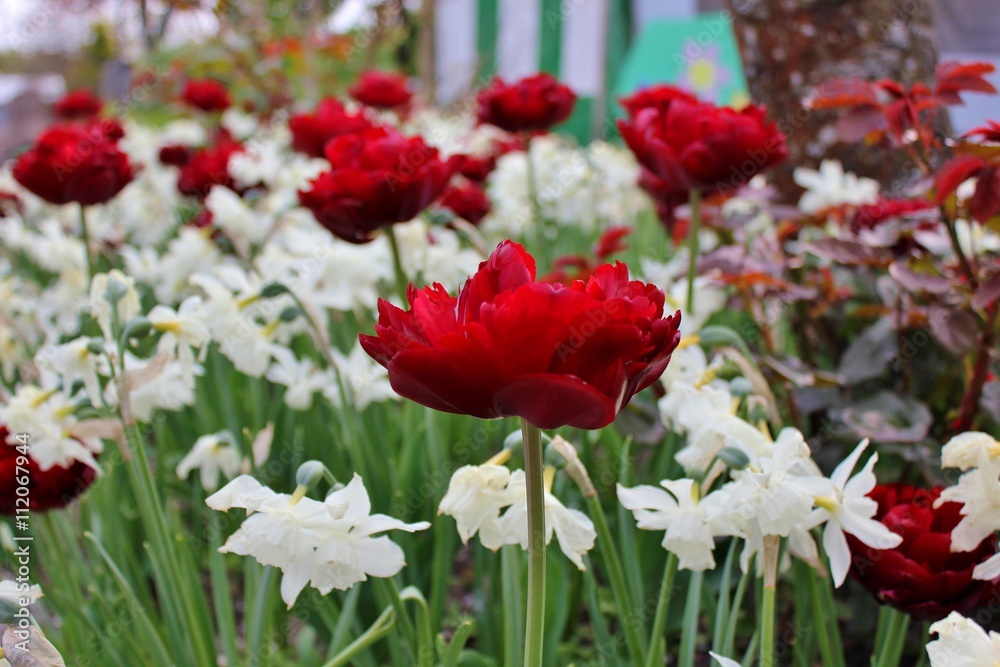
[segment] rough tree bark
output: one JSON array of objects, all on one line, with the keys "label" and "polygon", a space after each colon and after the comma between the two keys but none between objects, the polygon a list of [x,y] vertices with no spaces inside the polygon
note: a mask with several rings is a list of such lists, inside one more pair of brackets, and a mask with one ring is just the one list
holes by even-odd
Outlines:
[{"label": "rough tree bark", "polygon": [[774,174],[778,188],[789,195],[799,192],[791,179],[791,170],[798,165],[816,166],[823,157],[839,158],[848,170],[876,179],[892,189],[914,179],[903,151],[876,150],[837,142],[834,125],[838,112],[806,110],[801,101],[817,84],[835,78],[894,79],[908,84],[933,81],[938,56],[932,10],[928,0],[726,0],[740,46],[752,97],[757,102],[766,104],[771,115],[788,136],[790,160]]}]

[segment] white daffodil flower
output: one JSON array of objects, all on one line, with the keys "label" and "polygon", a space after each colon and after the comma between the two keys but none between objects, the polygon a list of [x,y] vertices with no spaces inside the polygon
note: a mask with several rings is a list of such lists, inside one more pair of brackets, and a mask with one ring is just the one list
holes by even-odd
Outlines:
[{"label": "white daffodil flower", "polygon": [[30,585],[12,580],[4,580],[0,582],[0,602],[6,602],[18,606],[23,606],[22,601],[27,600],[27,604],[34,604],[39,598],[43,597],[42,588],[37,585]]},{"label": "white daffodil flower", "polygon": [[848,479],[869,442],[866,438],[855,449],[834,471],[830,478],[835,491],[834,495],[815,498],[819,519],[826,522],[823,535],[824,548],[829,558],[834,583],[838,588],[845,581],[851,565],[851,553],[844,533],[851,534],[867,546],[880,550],[893,549],[902,542],[902,537],[894,533],[881,523],[873,519],[878,509],[878,503],[867,496],[877,484],[873,469],[878,459],[878,454],[872,455],[862,470],[853,477]]},{"label": "white daffodil flower", "polygon": [[463,543],[467,544],[470,538],[478,533],[483,546],[495,551],[505,543],[505,536],[499,520],[500,510],[512,504],[515,498],[507,489],[512,475],[507,466],[488,464],[478,466],[468,465],[460,467],[452,476],[448,489],[439,506],[438,514],[451,516],[456,520],[458,531]]},{"label": "white daffodil flower", "polygon": [[387,538],[371,536],[389,530],[419,531],[430,527],[427,522],[406,524],[385,515],[370,515],[370,500],[360,477],[356,475],[346,487],[333,493],[323,503],[304,497],[305,487],[300,487],[294,495],[276,493],[248,476],[242,474],[206,500],[209,507],[223,512],[235,507],[247,509],[248,518],[219,551],[225,553],[233,553],[252,557],[262,564],[277,567],[282,570],[281,596],[290,609],[304,587],[310,583],[324,594],[335,588],[346,589],[370,576],[386,577],[395,575],[405,564],[401,549]]},{"label": "white daffodil flower", "polygon": [[[387,369],[373,360],[360,345],[356,344],[347,356],[336,349],[332,350],[332,354],[351,395],[352,407],[359,411],[374,403],[379,403],[400,398],[392,388]],[[323,392],[334,405],[341,407],[340,389],[335,382],[329,382]]]},{"label": "white daffodil flower", "polygon": [[709,655],[723,667],[743,667],[740,663],[735,660],[721,656],[711,651]]},{"label": "white daffodil flower", "polygon": [[406,523],[383,514],[372,514],[369,496],[360,476],[355,474],[347,486],[327,496],[325,503],[330,521],[322,524],[320,531],[320,541],[316,553],[316,567],[311,575],[312,585],[325,595],[333,589],[345,590],[370,576],[383,578],[395,576],[405,565],[404,551],[387,537],[372,537],[390,530],[401,530],[412,533],[430,528],[429,522]]},{"label": "white daffodil flower", "polygon": [[1000,459],[1000,443],[987,433],[979,432],[966,432],[955,436],[948,441],[942,449],[942,468],[957,468],[963,470],[967,470],[978,466],[984,453],[991,459]]},{"label": "white daffodil flower", "polygon": [[228,431],[214,434],[201,436],[195,443],[190,451],[179,463],[176,469],[177,476],[182,479],[187,479],[193,470],[198,469],[200,473],[200,481],[203,488],[208,491],[215,491],[218,487],[220,474],[227,480],[233,479],[240,470],[241,460],[241,454]]},{"label": "white daffodil flower", "polygon": [[[563,552],[580,570],[586,570],[581,557],[593,548],[596,538],[596,533],[592,521],[580,511],[567,508],[554,496],[546,490],[545,497],[545,514],[546,544],[550,543],[554,533]],[[507,544],[520,544],[523,549],[528,550],[528,527],[526,486],[525,471],[517,470],[511,474],[508,491],[517,498],[500,519],[501,528],[505,535]],[[548,468],[545,475],[554,475],[554,469]]]},{"label": "white daffodil flower", "polygon": [[713,554],[716,536],[730,533],[705,516],[704,509],[697,500],[698,486],[692,479],[662,480],[661,484],[667,491],[647,484],[627,489],[619,484],[617,488],[619,500],[624,507],[632,511],[641,530],[666,530],[662,543],[664,549],[679,556],[679,569],[698,571],[714,569],[716,565]]},{"label": "white daffodil flower", "polygon": [[861,178],[850,172],[845,172],[841,163],[836,160],[828,159],[822,161],[818,171],[800,167],[796,168],[792,174],[796,183],[806,189],[798,204],[799,209],[807,214],[816,214],[828,209],[846,205],[857,206],[876,203],[881,185],[877,181],[867,178]]},{"label": "white daffodil flower", "polygon": [[[117,269],[113,269],[108,273],[95,274],[91,283],[90,294],[90,311],[98,322],[106,338],[113,340],[112,324],[113,314],[116,309],[119,323],[122,328],[134,317],[140,313],[140,303],[134,280]],[[117,297],[117,303],[114,307],[111,301]],[[114,291],[109,295],[109,287]]]},{"label": "white daffodil flower", "polygon": [[[100,376],[108,376],[110,372],[107,358],[101,353],[95,354],[90,351],[91,338],[81,337],[66,343],[49,348],[43,348],[35,358],[38,366],[52,370],[62,377],[64,391],[69,392],[74,382],[81,381],[89,399],[94,406],[100,406],[101,390]],[[93,339],[103,344],[101,339]]]},{"label": "white daffodil flower", "polygon": [[161,305],[155,306],[147,316],[156,330],[164,332],[158,344],[158,350],[177,358],[180,363],[183,380],[193,388],[196,362],[194,350],[203,348],[209,340],[209,331],[203,319],[202,308],[202,300],[200,296],[192,296],[185,299],[177,310]]},{"label": "white daffodil flower", "polygon": [[988,633],[978,624],[956,612],[952,612],[948,617],[931,625],[930,633],[938,635],[937,639],[929,643],[926,648],[932,667],[988,667],[1000,665],[1000,634],[992,631]]},{"label": "white daffodil flower", "polygon": [[[980,449],[978,464],[960,477],[958,484],[944,490],[934,505],[938,507],[946,502],[957,502],[963,505],[961,512],[963,518],[952,532],[951,550],[955,552],[966,552],[974,550],[984,539],[993,535],[1000,527],[1000,459],[994,460],[987,449]],[[1000,576],[1000,558],[993,557],[975,567],[973,578],[986,580]],[[969,454],[961,454],[962,459]]]},{"label": "white daffodil flower", "polygon": [[269,381],[287,387],[284,398],[287,406],[294,410],[304,411],[312,407],[314,394],[335,383],[331,372],[321,368],[310,358],[298,359],[289,348],[279,345],[273,345],[270,352],[274,360],[267,372],[266,377]]}]

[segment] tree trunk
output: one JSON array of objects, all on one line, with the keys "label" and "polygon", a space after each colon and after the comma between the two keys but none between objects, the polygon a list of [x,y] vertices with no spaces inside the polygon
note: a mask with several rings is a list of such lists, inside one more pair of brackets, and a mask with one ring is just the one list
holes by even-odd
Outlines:
[{"label": "tree trunk", "polygon": [[[937,58],[936,36],[929,0],[728,0],[753,100],[767,105],[769,112],[789,138],[789,161],[773,174],[780,191],[793,197],[799,192],[790,177],[795,166],[816,166],[825,156],[839,159],[849,171],[877,179],[886,187],[899,188],[917,177],[902,150],[891,151],[838,142],[834,125],[841,112],[807,110],[801,101],[818,84],[835,78],[892,79],[908,84],[933,81]],[[945,115],[941,114],[942,130],[948,125]]]}]

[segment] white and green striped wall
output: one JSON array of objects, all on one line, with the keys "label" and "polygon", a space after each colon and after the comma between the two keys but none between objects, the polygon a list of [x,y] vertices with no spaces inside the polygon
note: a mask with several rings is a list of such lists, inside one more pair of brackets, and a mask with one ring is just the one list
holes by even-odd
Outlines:
[{"label": "white and green striped wall", "polygon": [[495,75],[515,79],[541,71],[553,74],[573,88],[580,97],[575,112],[563,128],[583,141],[600,134],[608,111],[609,94],[636,27],[649,18],[693,16],[697,11],[697,0],[436,0],[436,61],[438,98],[445,103],[453,101],[484,84]]}]

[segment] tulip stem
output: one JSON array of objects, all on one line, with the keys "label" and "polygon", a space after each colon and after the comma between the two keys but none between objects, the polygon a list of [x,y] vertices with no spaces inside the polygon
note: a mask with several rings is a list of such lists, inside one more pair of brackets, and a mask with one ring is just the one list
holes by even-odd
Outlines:
[{"label": "tulip stem", "polygon": [[546,251],[545,225],[540,202],[538,190],[537,174],[531,152],[531,139],[530,134],[525,140],[525,155],[527,170],[528,189],[534,225],[534,229],[537,246],[535,256]]},{"label": "tulip stem", "polygon": [[86,217],[85,207],[81,204],[79,207],[80,214],[81,234],[81,239],[84,245],[88,279],[88,284],[93,279],[94,273],[93,261],[91,256],[90,241]]},{"label": "tulip stem", "polygon": [[521,423],[524,453],[527,499],[528,543],[528,587],[525,638],[524,667],[542,667],[545,607],[545,561],[546,553],[545,530],[543,462],[541,431],[522,418]]},{"label": "tulip stem", "polygon": [[875,667],[898,667],[901,659],[910,620],[908,615],[890,608],[889,617],[889,626],[885,634],[885,638],[879,651],[879,657]]},{"label": "tulip stem", "polygon": [[687,276],[687,292],[684,315],[694,315],[694,281],[696,276],[699,247],[698,236],[700,224],[701,192],[696,188],[691,188],[689,197],[690,219],[687,242],[689,257]]},{"label": "tulip stem", "polygon": [[386,226],[386,234],[389,241],[392,254],[396,286],[397,292],[401,299],[401,305],[405,307],[407,303],[407,294],[409,282],[404,268],[402,264],[398,241],[392,226]]}]

